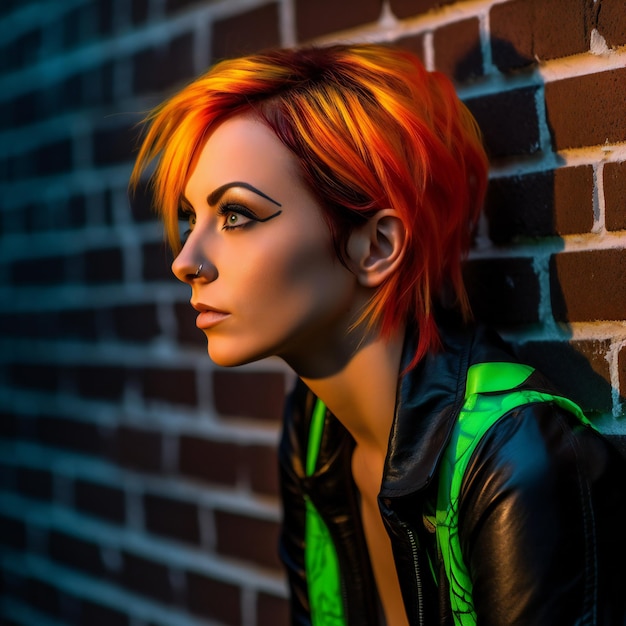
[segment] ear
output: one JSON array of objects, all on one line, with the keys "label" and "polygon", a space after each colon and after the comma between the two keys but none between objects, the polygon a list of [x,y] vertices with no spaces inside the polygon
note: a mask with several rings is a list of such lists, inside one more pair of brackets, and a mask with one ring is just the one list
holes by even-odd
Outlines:
[{"label": "ear", "polygon": [[356,276],[362,286],[373,288],[380,286],[386,279],[396,271],[404,255],[406,243],[406,230],[395,209],[381,209],[363,225],[354,230],[350,235],[347,248],[349,266]]}]

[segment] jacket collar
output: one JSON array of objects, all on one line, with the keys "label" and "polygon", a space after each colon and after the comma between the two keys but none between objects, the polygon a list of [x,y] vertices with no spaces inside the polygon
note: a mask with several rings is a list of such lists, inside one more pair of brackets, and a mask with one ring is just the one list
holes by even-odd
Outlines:
[{"label": "jacket collar", "polygon": [[[380,497],[400,497],[425,489],[434,475],[464,401],[468,366],[481,362],[502,361],[509,362],[515,360],[505,348],[499,337],[483,328],[463,327],[456,319],[449,323],[438,320],[442,347],[436,352],[430,353],[412,370],[401,377],[397,394],[396,411],[391,430]],[[415,352],[416,333],[409,330],[406,335],[402,359],[403,372]]]}]

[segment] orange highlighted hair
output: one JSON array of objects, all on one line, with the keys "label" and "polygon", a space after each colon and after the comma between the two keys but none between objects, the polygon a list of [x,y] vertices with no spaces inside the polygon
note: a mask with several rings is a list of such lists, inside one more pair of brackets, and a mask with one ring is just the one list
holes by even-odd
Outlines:
[{"label": "orange highlighted hair", "polygon": [[408,236],[402,267],[375,292],[364,318],[386,335],[403,323],[416,323],[419,335],[412,366],[439,343],[433,308],[445,288],[451,290],[464,317],[471,315],[460,269],[485,195],[488,165],[476,122],[457,96],[450,81],[438,72],[427,72],[419,60],[407,51],[381,45],[362,44],[298,49],[280,49],[221,62],[157,108],[147,118],[148,127],[130,182],[134,188],[150,162],[158,160],[151,179],[156,207],[163,220],[170,245],[176,253],[180,248],[177,214],[185,185],[208,134],[224,119],[240,113],[255,113],[296,156],[305,182],[321,203],[340,259],[352,228],[383,208],[394,207],[404,224]]}]

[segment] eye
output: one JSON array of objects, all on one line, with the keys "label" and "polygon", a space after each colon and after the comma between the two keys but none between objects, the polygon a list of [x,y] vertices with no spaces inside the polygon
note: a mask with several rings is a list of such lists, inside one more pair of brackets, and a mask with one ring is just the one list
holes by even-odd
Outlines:
[{"label": "eye", "polygon": [[218,215],[224,218],[224,221],[222,226],[223,230],[233,230],[238,228],[242,228],[251,224],[256,221],[261,221],[252,211],[240,205],[232,204],[224,204],[218,208]]},{"label": "eye", "polygon": [[196,222],[196,214],[190,209],[186,207],[180,207],[178,211],[179,231],[181,242],[184,244],[195,226]]}]

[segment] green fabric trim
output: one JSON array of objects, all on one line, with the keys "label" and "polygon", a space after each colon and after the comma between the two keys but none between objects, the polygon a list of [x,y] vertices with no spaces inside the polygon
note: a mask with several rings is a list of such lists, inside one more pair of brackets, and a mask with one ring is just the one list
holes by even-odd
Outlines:
[{"label": "green fabric trim", "polygon": [[[472,583],[463,560],[458,531],[458,505],[463,477],[472,454],[481,439],[496,421],[511,410],[529,403],[552,402],[576,415],[583,424],[592,425],[577,405],[566,398],[536,391],[519,389],[535,370],[531,367],[512,363],[483,363],[469,367],[464,403],[441,462],[436,514],[434,520],[438,547],[449,583],[451,604],[455,626],[476,626],[477,621],[472,598]],[[335,547],[327,527],[310,499],[305,496],[306,508],[305,547],[305,565],[313,626],[347,626],[341,588],[340,570]],[[306,476],[311,476],[315,471],[326,415],[326,406],[318,399],[314,408],[310,426],[305,467]]]},{"label": "green fabric trim", "polygon": [[[524,365],[508,363],[484,363],[469,367],[465,401],[441,462],[436,517],[436,534],[439,548],[449,583],[451,605],[455,626],[475,626],[477,622],[472,596],[472,582],[463,559],[458,531],[458,506],[463,478],[471,456],[481,439],[496,421],[511,410],[529,403],[552,402],[576,415],[583,424],[591,425],[580,408],[568,399],[562,397],[530,390],[514,390],[527,380],[534,370]],[[500,395],[482,395],[498,393]]]},{"label": "green fabric trim", "polygon": [[[310,498],[305,497],[306,510],[305,531],[305,565],[312,622],[313,626],[347,626],[341,590],[341,579],[339,565],[335,547],[326,525]],[[309,433],[305,471],[307,476],[311,476],[315,471],[324,426],[326,411],[324,403],[318,399],[313,412]]]}]

